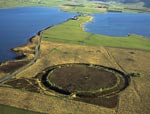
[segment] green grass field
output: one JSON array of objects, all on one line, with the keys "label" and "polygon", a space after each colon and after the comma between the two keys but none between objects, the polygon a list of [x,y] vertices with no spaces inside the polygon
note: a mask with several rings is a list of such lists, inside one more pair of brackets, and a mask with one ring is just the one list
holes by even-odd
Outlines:
[{"label": "green grass field", "polygon": [[34,112],[30,111],[17,108],[9,106],[3,105],[0,104],[0,114],[41,114],[43,113]]},{"label": "green grass field", "polygon": [[84,31],[82,27],[82,24],[86,23],[87,21],[91,19],[91,17],[89,16],[82,16],[81,18],[80,16],[78,20],[70,20],[61,24],[48,29],[44,31],[43,32],[42,40],[58,42],[67,43],[77,44],[91,46],[104,46],[117,47],[126,48],[139,49],[150,50],[150,40],[149,38],[145,38],[141,36],[134,35],[130,35],[126,37],[114,37],[102,35],[95,34],[91,34]]},{"label": "green grass field", "polygon": [[[133,12],[143,12],[148,13],[150,12],[150,8],[145,8],[143,3],[129,4],[111,3],[107,2],[107,4],[107,5],[105,5],[110,7],[98,8],[104,5],[106,3],[100,2],[102,3],[93,2],[95,1],[81,0],[0,0],[0,8],[20,7],[29,6],[41,6],[56,7],[60,7],[62,10],[72,12],[89,13],[100,13],[107,12],[108,10],[112,11]],[[138,10],[135,10],[136,8]],[[133,8],[134,10],[132,10]],[[142,11],[139,11],[140,10]]]}]

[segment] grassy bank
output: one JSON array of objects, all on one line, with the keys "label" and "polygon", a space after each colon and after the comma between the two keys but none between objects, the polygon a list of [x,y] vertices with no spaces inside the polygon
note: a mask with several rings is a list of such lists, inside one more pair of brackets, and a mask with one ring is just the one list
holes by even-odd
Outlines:
[{"label": "grassy bank", "polygon": [[9,106],[3,105],[0,104],[0,113],[3,114],[41,114],[43,113],[34,112],[26,110],[13,107]]},{"label": "grassy bank", "polygon": [[80,16],[78,20],[70,20],[60,25],[55,26],[44,31],[43,30],[43,34],[42,39],[48,41],[61,42],[66,43],[77,44],[91,46],[106,46],[115,47],[128,48],[139,49],[150,50],[150,39],[135,35],[131,35],[126,37],[114,37],[102,35],[95,34],[91,34],[84,31],[81,25],[89,20],[91,20],[91,17],[89,16],[82,16],[81,18]]}]

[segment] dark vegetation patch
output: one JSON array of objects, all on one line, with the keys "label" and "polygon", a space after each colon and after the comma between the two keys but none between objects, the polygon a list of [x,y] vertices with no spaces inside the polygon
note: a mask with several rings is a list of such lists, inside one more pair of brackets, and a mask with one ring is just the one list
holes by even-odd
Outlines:
[{"label": "dark vegetation patch", "polygon": [[123,8],[129,10],[134,10],[132,11],[136,10],[134,11],[141,11],[138,13],[143,12],[150,12],[150,10],[149,9],[145,9],[135,8]]},{"label": "dark vegetation patch", "polygon": [[92,67],[85,66],[81,65],[75,65],[71,66],[67,66],[55,69],[48,74],[48,76],[47,80],[53,84],[57,85],[57,86],[65,89],[71,92],[80,91],[90,91],[97,90],[101,88],[109,88],[113,86],[117,83],[117,79],[112,72],[105,71],[104,69],[99,69]]},{"label": "dark vegetation patch", "polygon": [[127,61],[134,62],[135,60],[131,58],[126,58]]},{"label": "dark vegetation patch", "polygon": [[83,41],[78,41],[79,44],[82,45],[86,42]]},{"label": "dark vegetation patch", "polygon": [[86,7],[82,4],[64,4],[64,6],[77,7]]},{"label": "dark vegetation patch", "polygon": [[149,0],[87,0],[90,1],[100,1],[107,2],[114,1],[112,2],[116,1],[114,2],[118,3],[131,4],[133,3],[134,5],[134,3],[143,2],[145,7],[150,7],[150,3]]},{"label": "dark vegetation patch", "polygon": [[115,108],[117,105],[119,100],[119,96],[118,95],[114,95],[114,96],[98,97],[91,98],[89,97],[85,98],[79,97],[73,99],[75,100],[88,103],[96,105],[105,107],[110,108]]},{"label": "dark vegetation patch", "polygon": [[135,54],[135,52],[128,52],[131,54]]},{"label": "dark vegetation patch", "polygon": [[111,10],[113,9],[108,9],[108,12],[122,12],[120,13],[124,12],[120,9],[115,9]]},{"label": "dark vegetation patch", "polygon": [[20,55],[14,58],[17,60],[20,60],[26,58],[28,56],[24,55]]},{"label": "dark vegetation patch", "polygon": [[127,74],[131,76],[129,77],[138,77],[142,76],[142,74],[137,72],[135,72]]},{"label": "dark vegetation patch", "polygon": [[7,85],[13,88],[24,90],[30,91],[33,92],[40,92],[40,89],[38,87],[38,83],[33,79],[28,79],[22,78],[20,79],[13,79],[4,83],[4,85]]},{"label": "dark vegetation patch", "polygon": [[7,73],[13,72],[26,65],[30,62],[28,61],[11,61],[5,64],[0,66],[0,71]]}]

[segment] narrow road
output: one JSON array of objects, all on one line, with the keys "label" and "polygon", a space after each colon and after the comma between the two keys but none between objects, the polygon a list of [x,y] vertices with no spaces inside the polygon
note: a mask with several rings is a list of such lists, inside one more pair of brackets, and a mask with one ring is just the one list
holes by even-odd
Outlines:
[{"label": "narrow road", "polygon": [[40,39],[40,40],[37,45],[35,49],[35,55],[33,59],[34,60],[31,60],[28,64],[24,66],[12,73],[2,77],[1,79],[0,77],[0,83],[3,83],[12,78],[16,76],[16,75],[24,70],[36,62],[38,58],[40,49],[41,41],[43,32],[40,32],[36,35],[39,35]]}]

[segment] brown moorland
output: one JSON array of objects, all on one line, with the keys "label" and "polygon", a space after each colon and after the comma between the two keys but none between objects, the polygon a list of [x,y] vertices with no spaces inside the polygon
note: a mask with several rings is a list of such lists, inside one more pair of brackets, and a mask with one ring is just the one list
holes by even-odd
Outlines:
[{"label": "brown moorland", "polygon": [[107,47],[94,46],[86,47],[88,46],[72,45],[66,44],[42,41],[41,45],[41,49],[40,56],[36,63],[34,64],[17,75],[17,78],[26,78],[30,79],[34,77],[44,69],[50,66],[61,64],[72,63],[85,63],[98,64],[110,67],[112,67],[127,73],[139,73],[142,75],[139,77],[132,77],[131,80],[130,86],[119,94],[119,102],[116,108],[106,108],[94,105],[84,103],[65,99],[65,98],[55,96],[55,94],[51,94],[43,90],[43,91],[50,95],[43,95],[43,93],[36,93],[18,90],[4,87],[0,87],[0,98],[1,104],[5,104],[17,107],[34,111],[38,112],[59,114],[63,113],[67,114],[71,113],[76,114],[93,114],[91,113],[98,114],[149,114],[150,109],[149,106],[150,101],[149,97],[150,93],[149,89],[150,87],[149,82],[150,84],[150,64],[149,60],[150,56],[150,52],[146,51],[130,49],[113,48]]}]

